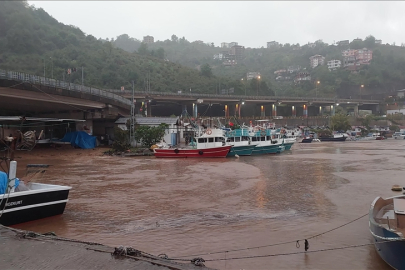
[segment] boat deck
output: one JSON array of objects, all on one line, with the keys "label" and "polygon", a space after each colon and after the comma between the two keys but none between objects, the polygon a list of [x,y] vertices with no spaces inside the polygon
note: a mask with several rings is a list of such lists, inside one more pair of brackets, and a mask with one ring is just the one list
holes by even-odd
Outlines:
[{"label": "boat deck", "polygon": [[391,203],[384,206],[379,210],[375,217],[376,222],[383,226],[384,228],[394,230],[401,233],[405,236],[405,199],[401,198],[394,198]]}]

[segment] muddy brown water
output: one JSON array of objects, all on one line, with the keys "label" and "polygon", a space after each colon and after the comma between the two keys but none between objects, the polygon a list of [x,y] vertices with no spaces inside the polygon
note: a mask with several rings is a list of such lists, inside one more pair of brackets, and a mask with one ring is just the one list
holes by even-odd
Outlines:
[{"label": "muddy brown water", "polygon": [[[378,196],[384,197],[399,194],[390,190],[393,184],[405,185],[403,176],[405,151],[405,140],[390,140],[384,141],[328,142],[305,144],[296,143],[291,150],[278,155],[273,155],[218,159],[157,159],[153,157],[133,157],[129,158],[102,156],[102,150],[56,149],[35,150],[29,153],[17,153],[20,175],[26,163],[43,163],[52,165],[39,182],[72,186],[67,206],[63,215],[17,225],[13,227],[40,232],[54,231],[59,236],[87,241],[97,242],[112,246],[130,246],[155,255],[163,253],[169,256],[184,259],[203,256],[208,267],[220,269],[390,269],[379,257],[374,249],[369,231],[367,216],[341,228],[309,240],[309,251],[313,251],[359,245],[359,247],[304,253],[304,242],[297,249],[295,240],[302,239],[330,230],[368,213],[371,202]],[[288,244],[271,246],[281,242],[292,242]]]}]

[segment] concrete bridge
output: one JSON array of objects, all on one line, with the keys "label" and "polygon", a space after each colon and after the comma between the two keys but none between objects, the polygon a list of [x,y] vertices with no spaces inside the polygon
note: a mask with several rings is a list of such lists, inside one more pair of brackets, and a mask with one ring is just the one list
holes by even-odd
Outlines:
[{"label": "concrete bridge", "polygon": [[[166,109],[172,106],[182,107],[182,111],[186,110],[195,117],[207,110],[207,105],[213,112],[213,116],[222,116],[226,117],[233,116],[242,117],[277,117],[281,116],[294,117],[323,116],[321,115],[333,115],[339,105],[357,116],[360,110],[370,110],[374,113],[379,113],[379,108],[380,100],[349,99],[333,98],[307,97],[260,96],[228,95],[219,95],[196,93],[191,92],[187,93],[175,93],[155,92],[135,91],[127,90],[123,91],[117,90],[107,90],[113,93],[120,94],[127,98],[132,98],[133,94],[138,112],[147,116],[158,115],[162,115],[162,110],[158,110],[158,105],[165,105]],[[138,111],[143,108],[143,111]]]},{"label": "concrete bridge", "polygon": [[131,101],[119,95],[99,89],[38,76],[19,72],[0,70],[0,109],[4,114],[6,111],[10,114],[14,113],[18,115],[29,113],[36,116],[59,113],[74,113],[80,112],[97,114],[114,115],[115,118],[118,114],[128,115],[130,111]]}]

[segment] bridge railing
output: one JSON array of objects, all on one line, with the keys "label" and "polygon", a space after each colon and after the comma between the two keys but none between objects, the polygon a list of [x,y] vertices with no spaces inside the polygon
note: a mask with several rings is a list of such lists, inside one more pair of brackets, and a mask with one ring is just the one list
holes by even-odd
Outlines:
[{"label": "bridge railing", "polygon": [[[358,99],[345,99],[334,97],[335,98],[317,97],[303,97],[281,96],[256,96],[234,95],[209,94],[201,93],[178,93],[166,92],[144,91],[134,91],[134,95],[144,95],[145,97],[152,96],[150,97],[156,96],[187,97],[191,97],[196,99],[201,98],[222,98],[235,99],[243,101],[250,100],[269,100],[277,102],[288,101],[311,102],[341,103],[380,103],[380,100]],[[121,95],[125,94],[129,95],[133,94],[131,90],[124,90],[124,91],[113,89],[106,89],[106,91],[114,93],[118,93]]]},{"label": "bridge railing", "polygon": [[34,84],[38,84],[42,85],[55,87],[60,88],[67,90],[79,92],[88,93],[92,95],[101,97],[120,102],[126,105],[131,105],[131,101],[119,95],[113,93],[109,91],[102,90],[95,88],[85,86],[58,80],[48,78],[35,75],[12,71],[8,71],[0,69],[0,79],[15,80],[15,81],[28,82]]}]

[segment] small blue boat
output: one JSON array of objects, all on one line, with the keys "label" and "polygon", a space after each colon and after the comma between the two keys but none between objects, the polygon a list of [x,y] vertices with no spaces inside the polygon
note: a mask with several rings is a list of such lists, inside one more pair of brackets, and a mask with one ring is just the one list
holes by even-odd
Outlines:
[{"label": "small blue boat", "polygon": [[402,195],[384,199],[378,196],[371,205],[369,213],[369,228],[374,240],[374,244],[377,252],[385,262],[395,269],[405,269],[405,237],[404,239],[405,231],[405,195]]}]

